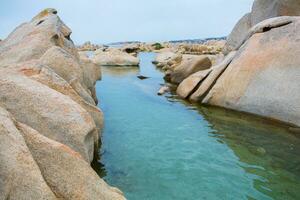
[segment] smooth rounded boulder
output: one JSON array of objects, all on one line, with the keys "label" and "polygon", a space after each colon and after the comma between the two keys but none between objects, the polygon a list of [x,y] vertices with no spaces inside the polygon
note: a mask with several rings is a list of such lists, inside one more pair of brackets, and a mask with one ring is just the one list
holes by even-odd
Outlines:
[{"label": "smooth rounded boulder", "polygon": [[174,83],[175,84],[179,84],[186,78],[190,75],[196,72],[210,68],[212,65],[211,61],[210,60],[207,56],[202,55],[200,56],[184,56],[181,63],[176,67],[174,69],[171,73],[170,76],[170,82]]},{"label": "smooth rounded boulder", "polygon": [[140,61],[139,62],[139,58],[136,57],[129,54],[125,52],[123,52],[117,49],[109,49],[105,51],[96,51],[94,56],[92,59],[93,62],[98,65],[103,66],[138,66]]},{"label": "smooth rounded boulder", "polygon": [[[215,84],[203,101],[203,103],[219,106],[255,114],[295,125],[300,127],[300,95],[299,91],[300,73],[300,17],[293,17],[294,20],[290,23],[274,28],[268,28],[263,32],[259,32],[252,35],[242,48],[240,48],[232,62]],[[264,30],[263,26],[270,27],[269,23],[262,22],[256,26],[261,28],[258,30]]]},{"label": "smooth rounded boulder", "polygon": [[251,18],[251,26],[253,26],[267,19],[280,16],[299,16],[300,14],[300,1],[298,0],[255,0],[252,7]]}]

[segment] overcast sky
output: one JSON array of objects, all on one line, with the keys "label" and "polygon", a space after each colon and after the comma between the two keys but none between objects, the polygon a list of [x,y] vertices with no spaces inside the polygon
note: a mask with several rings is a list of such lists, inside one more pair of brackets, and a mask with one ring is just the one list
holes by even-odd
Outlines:
[{"label": "overcast sky", "polygon": [[68,26],[73,30],[72,39],[78,44],[88,40],[97,43],[105,43],[123,41],[133,41],[133,40],[150,42],[153,41],[160,41],[184,39],[193,39],[224,36],[228,35],[238,19],[251,10],[252,0],[0,0],[0,39],[5,38],[16,26],[25,21],[29,21],[34,16],[43,8],[52,7],[57,9],[59,15]]}]

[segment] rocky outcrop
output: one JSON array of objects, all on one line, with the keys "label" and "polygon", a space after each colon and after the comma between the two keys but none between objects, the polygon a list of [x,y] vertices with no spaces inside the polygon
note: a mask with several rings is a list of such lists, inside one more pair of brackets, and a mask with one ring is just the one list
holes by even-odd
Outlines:
[{"label": "rocky outcrop", "polygon": [[299,16],[300,14],[300,1],[298,0],[255,0],[252,8],[251,17],[251,26],[253,26],[267,19],[280,16]]},{"label": "rocky outcrop", "polygon": [[21,133],[16,126],[16,122],[8,112],[4,109],[0,107],[0,152],[1,150],[0,159],[0,191],[1,199],[49,199],[53,200],[57,199],[55,195],[51,190],[47,183],[44,179],[42,174],[38,166],[32,156],[30,151],[23,138]]},{"label": "rocky outcrop", "polygon": [[196,102],[198,102],[202,100],[209,91],[218,78],[220,77],[234,57],[236,53],[237,52],[231,52],[224,60],[223,62],[218,65],[214,66],[211,68],[211,72],[209,72],[209,74],[203,81],[196,91],[191,95],[190,100]]},{"label": "rocky outcrop", "polygon": [[97,45],[93,44],[89,41],[85,42],[84,44],[77,46],[77,49],[80,51],[94,51],[102,47],[99,45]]},{"label": "rocky outcrop", "polygon": [[70,37],[71,31],[60,19],[57,15],[57,11],[53,9],[46,9],[39,14],[30,21],[21,25],[10,34],[0,45],[0,116],[1,120],[0,171],[0,196],[6,199],[125,199],[120,191],[107,185],[104,181],[100,179],[90,166],[96,150],[103,125],[103,118],[102,113],[96,105],[95,82],[101,78],[100,68],[88,59],[81,59]]},{"label": "rocky outcrop", "polygon": [[187,78],[182,81],[178,87],[176,91],[176,92],[180,97],[185,99],[189,97],[198,87],[201,82],[211,73],[212,69],[208,69],[206,70],[202,70],[193,74]]},{"label": "rocky outcrop", "polygon": [[268,19],[276,17],[285,16],[300,16],[300,1],[296,0],[255,0],[253,4],[251,13],[244,15],[235,26],[228,38],[222,53],[227,54],[231,51],[238,50],[241,45],[249,38],[249,32],[252,27],[261,22]]},{"label": "rocky outcrop", "polygon": [[162,70],[167,70],[171,68],[175,65],[176,65],[182,61],[182,56],[183,55],[179,54],[169,51],[165,51],[157,54],[153,63],[154,64],[158,67],[164,69]]},{"label": "rocky outcrop", "polygon": [[252,113],[290,123],[299,126],[300,124],[300,108],[298,103],[300,99],[299,92],[300,71],[298,66],[300,65],[299,55],[300,51],[299,47],[300,21],[300,17],[294,17],[291,23],[277,27],[272,29],[270,25],[271,20],[265,21],[253,28],[253,30],[266,30],[252,35],[237,53],[237,55],[216,83],[204,100],[204,103],[215,105]]},{"label": "rocky outcrop", "polygon": [[103,66],[138,66],[140,61],[139,62],[139,58],[138,58],[120,50],[111,48],[104,51],[100,49],[98,52],[98,50],[96,51],[94,56],[92,59],[95,64]]},{"label": "rocky outcrop", "polygon": [[223,50],[224,55],[225,54],[228,54],[229,52],[234,50],[238,48],[241,43],[243,42],[247,35],[251,27],[251,15],[252,14],[248,13],[247,14],[243,16],[235,26],[232,31],[230,35],[228,36],[227,41]]},{"label": "rocky outcrop", "polygon": [[192,74],[196,72],[210,68],[212,64],[211,63],[210,59],[206,56],[184,56],[181,63],[176,67],[175,67],[169,75],[169,78],[170,82],[177,84],[179,84],[186,78]]},{"label": "rocky outcrop", "polygon": [[300,62],[299,55],[300,51],[299,46],[300,36],[300,17],[294,16],[280,16],[283,15],[300,15],[299,2],[291,0],[281,1],[269,1],[255,0],[251,13],[244,16],[238,23],[228,38],[224,51],[227,55],[223,61],[207,70],[202,70],[193,74],[180,83],[176,93],[181,97],[195,102],[217,106],[250,113],[290,124],[292,130],[297,130],[300,125],[299,89],[300,73],[299,68]]}]

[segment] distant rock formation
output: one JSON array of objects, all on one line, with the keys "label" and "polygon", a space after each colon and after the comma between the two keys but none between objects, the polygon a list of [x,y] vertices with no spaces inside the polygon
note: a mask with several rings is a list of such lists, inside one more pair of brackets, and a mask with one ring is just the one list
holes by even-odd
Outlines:
[{"label": "distant rock formation", "polygon": [[104,51],[102,49],[96,50],[92,59],[92,60],[95,64],[103,66],[138,66],[140,61],[139,58],[138,58],[120,50],[115,48],[109,48]]},{"label": "distant rock formation", "polygon": [[0,147],[0,196],[5,199],[125,199],[118,189],[108,186],[96,173],[90,166],[91,161],[98,146],[99,137],[103,124],[103,118],[102,113],[96,105],[97,101],[94,85],[101,76],[100,68],[88,60],[81,60],[77,51],[71,39],[71,30],[60,20],[55,9],[45,9],[30,21],[19,26],[4,40],[0,44]]},{"label": "distant rock formation", "polygon": [[89,41],[85,42],[84,44],[77,46],[77,49],[80,51],[94,51],[100,48],[102,48],[102,46],[100,45],[93,44]]}]

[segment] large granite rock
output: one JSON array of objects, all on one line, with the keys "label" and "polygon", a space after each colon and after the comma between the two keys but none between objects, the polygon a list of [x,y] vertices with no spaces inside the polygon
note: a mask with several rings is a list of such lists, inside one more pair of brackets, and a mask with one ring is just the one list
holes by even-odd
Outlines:
[{"label": "large granite rock", "polygon": [[202,82],[199,86],[198,89],[194,90],[193,94],[189,98],[191,101],[198,102],[202,100],[212,87],[216,81],[222,74],[230,63],[234,57],[236,53],[235,51],[231,51],[227,56],[223,61],[223,62],[218,65],[216,65],[211,68],[212,70],[209,74]]},{"label": "large granite rock", "polygon": [[176,67],[174,69],[170,74],[170,80],[172,83],[179,84],[186,78],[192,74],[197,72],[201,70],[204,70],[210,68],[212,64],[211,63],[210,59],[206,56],[202,55],[204,56],[184,56],[181,63]]},{"label": "large granite rock", "polygon": [[253,26],[267,19],[280,16],[299,16],[300,14],[300,1],[298,0],[255,0],[253,4],[251,15],[251,26]]},{"label": "large granite rock", "polygon": [[70,83],[76,92],[84,99],[88,102],[94,105],[94,101],[90,94],[88,93],[87,88],[84,87],[83,78],[83,72],[78,59],[66,51],[62,48],[55,46],[53,46],[53,47],[46,51],[44,55],[40,58],[40,62],[45,65],[49,67],[56,73]]},{"label": "large granite rock", "polygon": [[96,107],[97,101],[95,90],[95,82],[101,78],[101,69],[90,60],[80,57],[70,37],[71,31],[56,15],[57,11],[53,9],[46,9],[36,16],[29,22],[23,24],[13,31],[0,45],[0,106],[1,131],[0,162],[0,199],[41,199],[125,199],[118,189],[109,187],[91,168],[90,164],[98,147],[99,135],[103,126],[103,118],[101,110]]},{"label": "large granite rock", "polygon": [[15,121],[9,113],[4,109],[0,107],[0,195],[1,199],[35,199],[40,200],[44,199],[55,200],[56,198],[54,194],[49,187],[44,179],[40,171],[38,166],[32,156],[19,130],[16,128]]},{"label": "large granite rock", "polygon": [[212,69],[208,69],[206,70],[202,70],[191,75],[187,78],[182,81],[177,88],[176,93],[182,98],[188,98],[198,87],[201,82],[211,73]]},{"label": "large granite rock", "polygon": [[[88,163],[84,161],[81,155],[67,146],[43,136],[33,129],[23,124],[19,123],[18,126],[28,146],[42,173],[44,178],[52,190],[59,198],[72,200],[73,199],[81,199],[83,200],[88,199],[119,200],[124,199],[121,192],[118,189],[110,187],[102,180],[99,177],[92,169]],[[56,163],[54,164],[48,164],[50,163]]]},{"label": "large granite rock", "polygon": [[138,66],[140,61],[139,62],[139,58],[138,58],[120,50],[111,48],[104,51],[100,50],[101,51],[96,51],[94,56],[92,59],[95,64],[103,66]]},{"label": "large granite rock", "polygon": [[158,67],[163,68],[169,66],[169,67],[173,65],[173,64],[177,64],[181,62],[182,58],[182,56],[183,55],[179,54],[169,51],[164,51],[162,52],[157,54],[153,63],[154,64]]},{"label": "large granite rock", "polygon": [[0,70],[0,99],[1,105],[9,111],[17,120],[30,126],[46,136],[67,145],[80,153],[87,162],[91,162],[93,159],[95,140],[98,134],[96,131],[94,122],[90,115],[79,105],[69,97],[38,82],[16,73],[11,73],[7,70]]},{"label": "large granite rock", "polygon": [[232,62],[221,76],[205,98],[203,102],[208,104],[220,106],[236,110],[248,112],[300,126],[300,108],[299,104],[300,98],[299,94],[300,68],[299,69],[300,61],[299,57],[300,53],[300,17],[290,17],[291,23],[286,23],[280,26],[274,26],[271,24],[275,21],[278,25],[278,22],[286,21],[287,17],[283,17],[268,20],[260,23],[256,27],[252,28],[254,33],[239,50]]},{"label": "large granite rock", "polygon": [[223,51],[224,54],[228,54],[229,52],[237,49],[241,44],[244,40],[248,33],[251,27],[251,15],[252,14],[248,13],[242,17],[235,26],[232,31],[228,37],[224,48]]},{"label": "large granite rock", "polygon": [[231,51],[239,50],[237,49],[249,38],[246,38],[250,29],[257,24],[267,19],[283,16],[300,16],[300,0],[255,0],[253,4],[251,13],[248,13],[241,18],[232,31],[228,37],[226,44],[223,50],[223,54],[227,54]]}]

